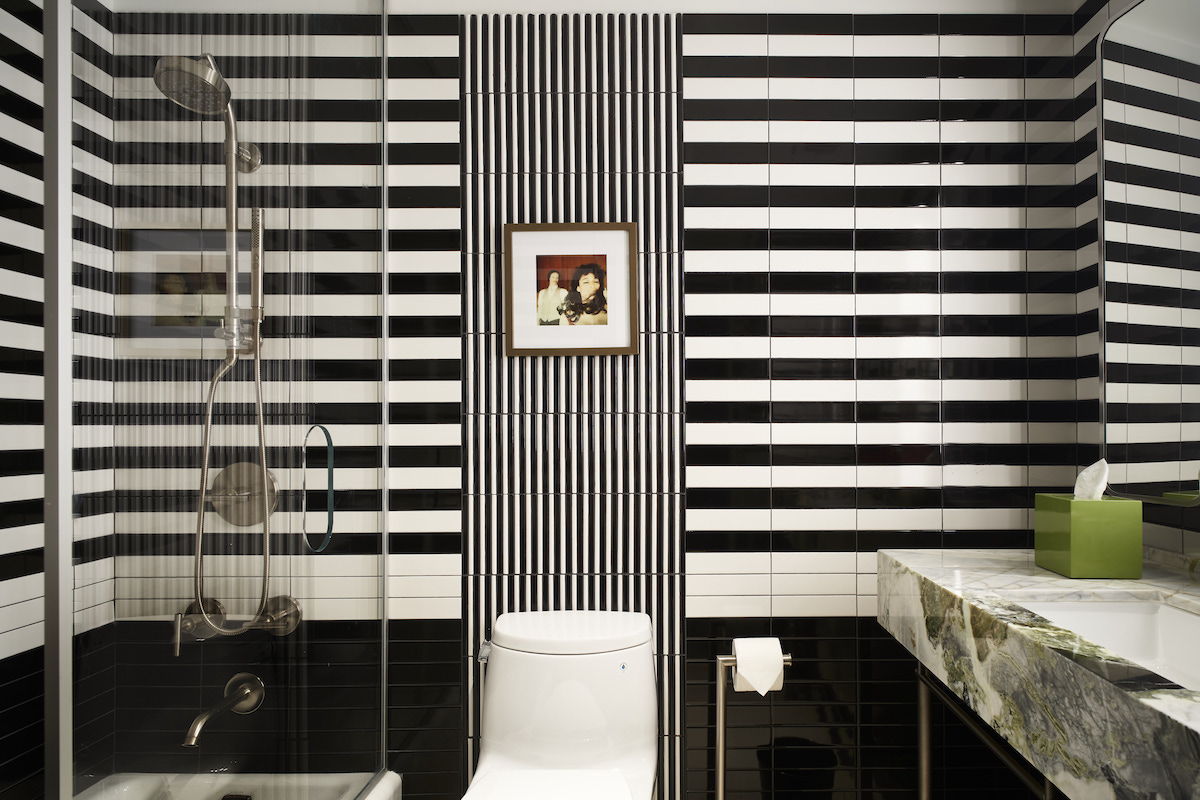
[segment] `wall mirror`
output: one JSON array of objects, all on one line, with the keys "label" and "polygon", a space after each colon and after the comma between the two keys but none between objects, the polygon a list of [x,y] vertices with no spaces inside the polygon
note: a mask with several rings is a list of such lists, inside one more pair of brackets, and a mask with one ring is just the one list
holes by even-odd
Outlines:
[{"label": "wall mirror", "polygon": [[1101,422],[1103,455],[1109,462],[1112,493],[1167,505],[1200,506],[1200,151],[1200,4],[1194,0],[1141,0],[1111,22],[1099,39],[1100,72],[1098,84],[1100,221],[1100,322],[1103,339],[1101,366]]}]

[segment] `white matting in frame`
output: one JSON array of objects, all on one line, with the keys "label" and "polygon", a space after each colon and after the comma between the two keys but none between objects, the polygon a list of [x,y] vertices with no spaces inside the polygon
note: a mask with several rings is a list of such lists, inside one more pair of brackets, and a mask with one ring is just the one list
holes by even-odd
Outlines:
[{"label": "white matting in frame", "polygon": [[558,224],[505,224],[505,354],[509,356],[555,355],[612,355],[637,353],[637,344],[636,223],[566,223]]}]

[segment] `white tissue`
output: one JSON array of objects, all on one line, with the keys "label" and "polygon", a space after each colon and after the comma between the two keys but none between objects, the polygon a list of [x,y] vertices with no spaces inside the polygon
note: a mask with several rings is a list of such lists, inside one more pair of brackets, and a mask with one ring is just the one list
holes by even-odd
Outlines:
[{"label": "white tissue", "polygon": [[733,655],[737,658],[734,670],[734,691],[741,692],[753,690],[764,696],[769,691],[781,689],[783,680],[783,656],[779,639],[774,637],[761,638],[735,638],[732,643]]},{"label": "white tissue", "polygon": [[1074,488],[1074,499],[1099,500],[1108,484],[1109,466],[1104,458],[1082,470],[1077,478]]}]

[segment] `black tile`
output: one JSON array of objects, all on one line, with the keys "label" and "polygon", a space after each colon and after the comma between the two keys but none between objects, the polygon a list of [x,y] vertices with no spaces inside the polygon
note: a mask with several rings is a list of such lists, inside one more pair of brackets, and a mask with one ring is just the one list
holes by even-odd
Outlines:
[{"label": "black tile", "polygon": [[771,549],[771,533],[764,531],[690,531],[685,533],[685,545],[687,553],[702,552],[763,552]]},{"label": "black tile", "polygon": [[850,121],[856,119],[856,102],[848,99],[824,99],[812,100],[790,99],[776,99],[767,101],[768,119],[786,121]]},{"label": "black tile", "polygon": [[768,32],[768,15],[762,14],[684,14],[681,19],[681,32],[685,34],[759,34]]},{"label": "black tile", "polygon": [[770,490],[770,508],[784,509],[801,508],[854,508],[856,499],[854,487],[825,487],[803,488],[798,487],[784,488],[778,487]]},{"label": "black tile", "polygon": [[853,78],[855,71],[855,61],[850,57],[822,56],[814,57],[792,56],[773,56],[769,58],[768,72],[770,77],[801,78]]},{"label": "black tile", "polygon": [[690,488],[686,491],[687,507],[696,509],[715,508],[771,508],[771,491],[767,489],[744,488],[730,489],[706,488],[707,489]]},{"label": "black tile", "polygon": [[769,73],[769,62],[766,56],[693,56],[684,55],[681,60],[680,69],[684,78],[697,77],[741,78],[750,77],[767,77]]},{"label": "black tile", "polygon": [[692,358],[685,362],[685,379],[690,380],[766,380],[770,378],[770,361],[766,359],[706,359]]},{"label": "black tile", "polygon": [[[769,330],[771,336],[778,337],[846,337],[854,335],[854,316],[771,316]],[[847,276],[851,281],[853,276]]]},{"label": "black tile", "polygon": [[[855,232],[854,247],[859,250],[926,250],[931,251],[939,249],[938,230],[878,230],[860,229]],[[943,230],[943,237],[948,233]],[[985,249],[981,246],[975,249]]]},{"label": "black tile", "polygon": [[711,336],[766,337],[771,334],[771,322],[769,317],[743,316],[707,316],[692,315],[685,317],[685,333],[689,336]]},{"label": "black tile", "polygon": [[785,229],[771,229],[769,233],[769,247],[773,250],[850,250],[855,246],[856,236],[854,230],[830,230],[808,229],[789,230]]},{"label": "black tile", "polygon": [[[907,294],[918,293],[935,294],[939,293],[941,276],[937,273],[907,272],[858,272],[853,275],[855,290],[860,294]],[[859,317],[859,319],[866,319],[870,317]]]},{"label": "black tile", "polygon": [[[991,100],[943,100],[940,105],[939,116],[942,121],[1003,121],[1024,122],[1028,113],[1027,101],[1017,100]],[[1047,109],[1044,113],[1050,113]]]},{"label": "black tile", "polygon": [[771,403],[772,423],[855,422],[855,404],[851,402],[778,402]]},{"label": "black tile", "polygon": [[857,445],[857,464],[867,466],[902,465],[915,465],[938,466],[942,464],[942,444],[903,444],[901,445]]},{"label": "black tile", "polygon": [[[791,293],[804,294],[853,293],[855,286],[855,275],[850,273],[809,272],[790,272],[784,273],[776,272],[769,275],[770,286],[768,291],[772,294],[787,294]],[[817,317],[813,319],[827,320],[832,318],[824,317]]]},{"label": "black tile", "polygon": [[853,359],[811,359],[777,358],[770,362],[771,378],[777,380],[819,379],[824,380],[853,379],[855,364]]},{"label": "black tile", "polygon": [[857,359],[854,364],[856,378],[864,380],[904,379],[909,380],[937,380],[940,374],[940,362],[936,359],[916,358],[906,359]]},{"label": "black tile", "polygon": [[735,229],[688,229],[684,231],[685,247],[690,250],[766,250],[768,245],[768,232],[761,230]]},{"label": "black tile", "polygon": [[948,190],[937,187],[881,186],[868,186],[858,185],[854,191],[854,205],[858,207],[938,207],[941,193]]},{"label": "black tile", "polygon": [[773,199],[771,195],[774,190],[764,186],[700,186],[692,185],[684,188],[683,200],[685,207],[727,207],[731,206],[748,207],[765,207],[771,204]]},{"label": "black tile", "polygon": [[853,19],[854,35],[924,35],[937,34],[939,30],[939,17],[935,14],[856,14]]},{"label": "black tile", "polygon": [[870,402],[860,401],[855,404],[858,422],[867,423],[894,422],[942,422],[942,404],[938,402],[894,401],[884,401]]},{"label": "black tile", "polygon": [[[767,163],[778,164],[794,163],[803,164],[854,164],[856,146],[850,143],[788,143],[772,142],[769,146],[769,152],[766,156]],[[934,152],[936,158],[936,146]]]},{"label": "black tile", "polygon": [[768,16],[768,32],[772,34],[835,35],[849,35],[853,33],[854,17],[849,14],[773,14]]},{"label": "black tile", "polygon": [[705,272],[701,273],[690,273],[684,277],[684,290],[686,294],[766,294],[769,290],[769,277],[768,273],[738,272],[720,273]]},{"label": "black tile", "polygon": [[769,192],[771,207],[843,207],[848,208],[854,206],[854,188],[846,186],[771,186]]},{"label": "black tile", "polygon": [[777,444],[770,447],[771,464],[778,466],[847,466],[856,464],[854,445],[785,445]]},{"label": "black tile", "polygon": [[1025,33],[1025,17],[1018,14],[981,14],[940,14],[939,19],[939,32],[943,35],[977,35],[1020,36]]},{"label": "black tile", "polygon": [[[756,164],[769,163],[768,154],[768,145],[764,143],[718,143],[703,142],[683,144],[683,155],[685,163],[701,164],[706,163],[737,163]],[[686,101],[682,106],[684,120],[708,119],[707,117],[695,115],[689,111],[689,105]]]},{"label": "black tile", "polygon": [[900,56],[874,57],[859,56],[853,59],[854,78],[937,78],[939,73],[939,61],[937,57],[904,57]]},{"label": "black tile", "polygon": [[686,447],[685,456],[687,466],[734,466],[771,465],[772,452],[770,445],[705,445],[693,444]]},{"label": "black tile", "polygon": [[913,336],[937,336],[940,330],[939,318],[933,315],[875,316],[860,315],[855,318],[855,335],[866,337]]},{"label": "black tile", "polygon": [[736,422],[740,423],[753,422],[768,422],[770,415],[770,404],[765,402],[740,403],[730,402],[688,402],[686,408],[686,417],[688,421],[693,423],[702,422]]},{"label": "black tile", "polygon": [[856,535],[855,531],[829,532],[793,531],[776,531],[771,534],[770,549],[774,552],[854,552],[856,545]]}]

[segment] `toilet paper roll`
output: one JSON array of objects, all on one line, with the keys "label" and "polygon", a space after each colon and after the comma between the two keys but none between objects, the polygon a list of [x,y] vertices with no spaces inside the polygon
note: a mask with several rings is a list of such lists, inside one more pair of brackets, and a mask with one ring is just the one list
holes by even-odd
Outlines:
[{"label": "toilet paper roll", "polygon": [[783,655],[779,639],[774,637],[733,639],[732,649],[737,662],[734,668],[734,691],[741,692],[753,690],[764,696],[767,692],[782,689],[783,677]]}]

